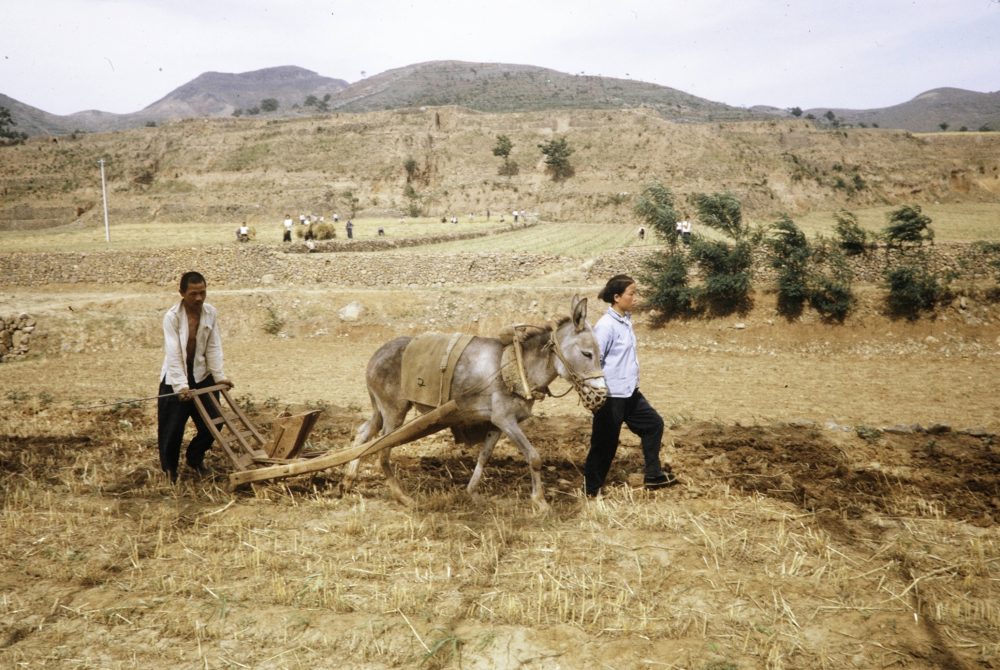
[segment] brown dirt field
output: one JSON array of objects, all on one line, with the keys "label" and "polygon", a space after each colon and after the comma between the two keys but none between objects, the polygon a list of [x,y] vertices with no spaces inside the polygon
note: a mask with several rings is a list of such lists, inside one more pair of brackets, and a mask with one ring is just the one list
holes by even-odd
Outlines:
[{"label": "brown dirt field", "polygon": [[[440,434],[393,451],[400,479],[419,504],[407,510],[391,499],[374,465],[365,466],[355,491],[341,499],[337,469],[231,492],[223,487],[228,466],[218,448],[210,456],[220,478],[166,485],[156,473],[155,412],[150,403],[87,408],[114,400],[152,395],[160,362],[159,316],[173,298],[172,292],[145,286],[3,288],[0,314],[30,311],[41,324],[34,357],[0,366],[0,481],[4,482],[0,552],[0,665],[5,667],[504,668],[1000,668],[1000,413],[1000,309],[986,302],[944,308],[933,321],[893,322],[877,314],[875,293],[862,294],[862,308],[842,326],[779,320],[768,295],[746,316],[653,326],[647,314],[638,316],[644,392],[669,422],[665,452],[684,484],[654,496],[629,485],[642,462],[635,437],[625,434],[606,497],[589,503],[578,495],[590,421],[572,396],[541,402],[525,430],[543,456],[551,512],[541,517],[530,508],[527,467],[512,445],[502,440],[475,498],[463,492],[476,456]],[[224,322],[227,368],[241,400],[264,429],[280,410],[320,405],[325,410],[310,443],[317,448],[345,447],[368,410],[362,368],[373,350],[391,336],[437,329],[492,334],[511,321],[539,321],[565,310],[575,289],[593,296],[598,287],[563,285],[545,277],[515,285],[415,290],[209,287]],[[341,322],[336,312],[353,299],[366,307],[359,322]],[[927,429],[886,433],[883,428],[912,423]],[[283,322],[277,335],[264,332],[274,316]]]}]

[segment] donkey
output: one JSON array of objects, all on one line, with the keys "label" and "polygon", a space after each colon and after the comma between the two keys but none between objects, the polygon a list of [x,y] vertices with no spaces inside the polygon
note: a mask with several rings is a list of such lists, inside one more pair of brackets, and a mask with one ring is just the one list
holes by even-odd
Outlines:
[{"label": "donkey", "polygon": [[[601,368],[598,345],[586,317],[587,300],[573,296],[570,315],[544,327],[533,327],[522,339],[523,380],[529,393],[519,393],[503,380],[502,367],[504,342],[497,338],[474,337],[458,359],[453,376],[451,397],[456,401],[457,409],[441,419],[441,427],[450,427],[457,441],[480,445],[476,466],[467,487],[469,494],[474,492],[500,435],[505,435],[516,444],[529,465],[532,484],[531,500],[541,510],[547,509],[541,476],[541,458],[518,424],[530,416],[535,399],[550,393],[547,387],[558,375],[572,383],[588,408],[595,412],[606,399],[607,389]],[[379,435],[385,435],[402,425],[412,405],[421,413],[431,411],[432,406],[413,403],[402,397],[401,385],[403,351],[413,338],[399,337],[385,344],[374,353],[366,368],[366,381],[373,408],[372,416],[360,426],[354,444],[360,445]],[[390,448],[379,452],[381,469],[392,492],[402,504],[413,505],[413,500],[404,493],[390,466]],[[341,488],[342,492],[348,492],[356,478],[360,458],[347,465]]]}]

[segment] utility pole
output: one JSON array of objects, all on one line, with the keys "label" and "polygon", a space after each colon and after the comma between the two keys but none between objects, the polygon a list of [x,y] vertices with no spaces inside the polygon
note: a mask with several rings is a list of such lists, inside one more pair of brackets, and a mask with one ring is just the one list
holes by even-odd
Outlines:
[{"label": "utility pole", "polygon": [[103,200],[104,224],[105,224],[106,242],[110,245],[110,236],[108,212],[107,196],[104,165],[104,160],[102,157],[99,162],[101,173],[101,177]]}]

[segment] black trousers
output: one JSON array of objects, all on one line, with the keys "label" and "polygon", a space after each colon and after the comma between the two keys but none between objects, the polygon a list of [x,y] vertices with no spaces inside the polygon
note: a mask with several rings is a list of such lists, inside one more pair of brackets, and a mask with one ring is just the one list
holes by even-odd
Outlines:
[{"label": "black trousers", "polygon": [[[186,455],[186,461],[189,465],[198,466],[202,464],[205,455],[215,439],[198,412],[193,401],[181,401],[178,396],[160,397],[157,404],[158,421],[158,443],[161,469],[176,480],[178,470],[180,451],[186,425],[189,418],[193,419],[197,430],[196,434],[189,444]],[[210,374],[202,382],[190,385],[192,389],[199,389],[214,385],[214,379]],[[161,380],[158,396],[173,393],[173,387]],[[213,403],[210,401],[205,403],[206,410],[213,417],[218,415]]]},{"label": "black trousers", "polygon": [[617,450],[622,424],[627,425],[630,430],[640,438],[644,462],[644,475],[648,480],[664,475],[660,460],[660,452],[664,427],[664,420],[637,389],[630,398],[609,397],[593,418],[590,450],[585,461],[585,488],[587,493],[596,494],[604,484]]}]

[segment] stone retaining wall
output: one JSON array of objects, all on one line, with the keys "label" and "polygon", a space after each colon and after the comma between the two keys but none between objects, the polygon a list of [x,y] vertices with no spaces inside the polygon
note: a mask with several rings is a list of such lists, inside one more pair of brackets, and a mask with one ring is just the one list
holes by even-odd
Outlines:
[{"label": "stone retaining wall", "polygon": [[145,283],[162,286],[174,286],[183,272],[195,269],[205,274],[210,286],[316,285],[409,287],[414,286],[452,286],[513,281],[579,266],[582,260],[545,254],[476,252],[411,254],[400,252],[321,253],[305,254],[284,253],[279,248],[235,244],[227,247],[116,252],[0,254],[0,284],[27,287],[77,283],[110,284]]},{"label": "stone retaining wall", "polygon": [[[303,243],[295,241],[296,252],[288,245],[234,244],[222,246],[133,251],[105,251],[66,253],[0,253],[0,285],[40,287],[49,284],[92,283],[96,284],[143,283],[164,286],[174,285],[182,273],[194,268],[206,274],[212,285],[246,286],[326,284],[348,286],[460,286],[503,282],[579,270],[574,276],[590,283],[603,283],[608,277],[623,272],[641,278],[645,261],[662,248],[654,245],[613,250],[591,259],[530,252],[440,252],[430,243],[411,253],[392,250],[414,242],[364,239],[321,242],[316,253],[307,253]],[[942,274],[951,273],[964,280],[990,278],[993,270],[974,244],[939,244],[925,249],[932,269]],[[898,252],[881,249],[847,259],[856,283],[881,284],[885,269],[906,259]],[[765,252],[755,255],[754,287],[765,290],[775,283],[775,271],[769,267]]]},{"label": "stone retaining wall", "polygon": [[0,317],[0,362],[6,361],[26,356],[29,352],[31,338],[36,326],[35,319],[27,314],[21,314],[17,316]]}]

